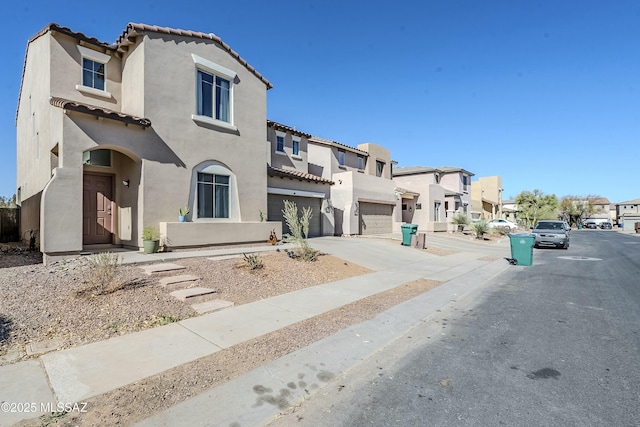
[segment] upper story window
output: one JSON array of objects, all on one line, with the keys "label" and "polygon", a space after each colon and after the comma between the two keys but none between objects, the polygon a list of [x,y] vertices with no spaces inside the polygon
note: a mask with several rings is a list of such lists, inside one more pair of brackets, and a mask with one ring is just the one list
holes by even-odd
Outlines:
[{"label": "upper story window", "polygon": [[192,119],[200,122],[214,125],[233,130],[237,130],[233,123],[233,83],[236,77],[235,72],[203,58],[192,54],[192,57],[196,66],[196,114],[192,116]]},{"label": "upper story window", "polygon": [[381,161],[377,160],[376,163],[376,176],[378,177],[382,177],[385,163]]},{"label": "upper story window", "polygon": [[434,174],[435,183],[438,184],[440,183],[440,175],[437,173]]},{"label": "upper story window", "polygon": [[292,142],[292,155],[295,156],[299,156],[300,143],[300,139],[296,137],[293,137]]},{"label": "upper story window", "polygon": [[210,117],[228,123],[231,121],[230,104],[230,89],[231,85],[230,81],[221,77],[198,70],[197,75],[198,86],[197,103],[197,114],[203,116]]},{"label": "upper story window", "polygon": [[285,143],[286,133],[281,131],[275,131],[276,137],[276,142],[275,151],[277,154],[281,154],[281,155],[285,153]]},{"label": "upper story window", "polygon": [[338,163],[340,166],[344,166],[345,164],[345,150],[339,149],[338,152]]},{"label": "upper story window", "polygon": [[111,94],[106,90],[107,72],[107,64],[111,58],[109,55],[78,45],[77,48],[82,57],[82,66],[81,85],[76,85],[77,90],[99,96],[107,97],[111,98]]},{"label": "upper story window", "polygon": [[358,155],[357,164],[357,166],[359,170],[363,170],[365,166],[365,160],[364,156],[360,155]]},{"label": "upper story window", "polygon": [[83,86],[89,87],[100,90],[105,90],[105,64],[89,59],[83,57]]},{"label": "upper story window", "polygon": [[469,177],[466,175],[462,175],[463,192],[464,191],[468,191],[468,185]]}]

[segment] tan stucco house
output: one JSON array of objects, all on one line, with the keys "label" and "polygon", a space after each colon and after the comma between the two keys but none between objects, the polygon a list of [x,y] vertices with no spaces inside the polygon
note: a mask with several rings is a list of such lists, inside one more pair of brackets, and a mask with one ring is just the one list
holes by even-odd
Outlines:
[{"label": "tan stucco house", "polygon": [[309,237],[314,237],[334,234],[334,217],[331,205],[331,187],[334,183],[328,178],[309,173],[309,160],[308,149],[310,134],[305,133],[288,126],[268,120],[267,127],[268,155],[269,159],[268,172],[268,220],[282,222],[283,233],[288,233],[289,229],[283,217],[284,201],[288,200],[294,202],[297,206],[300,214],[302,209],[306,207],[310,208],[313,214],[309,226]]},{"label": "tan stucco house", "polygon": [[[144,226],[157,226],[167,247],[177,247],[266,240],[273,229],[281,236],[281,223],[264,221],[260,212],[267,212],[267,172],[268,154],[264,147],[266,128],[266,93],[273,85],[216,35],[130,23],[112,45],[51,23],[28,41],[17,113],[17,192],[22,214],[22,231],[39,230],[39,243],[46,262],[59,256],[78,253],[94,245],[111,245],[137,248],[141,246],[141,232]],[[186,222],[178,222],[178,209],[186,205],[191,211]]]},{"label": "tan stucco house", "polygon": [[[309,206],[313,212],[309,232],[310,236],[331,235],[349,235],[390,233],[400,226],[395,223],[398,203],[391,178],[391,158],[388,150],[376,144],[366,143],[353,147],[331,140],[311,135],[282,124],[268,121],[268,134],[270,163],[268,169],[268,219],[274,221],[282,221],[284,200],[294,201],[300,207]],[[287,226],[283,222],[283,232],[287,232]]]},{"label": "tan stucco house", "polygon": [[503,218],[502,206],[503,202],[503,190],[500,176],[491,176],[487,177],[480,177],[471,183],[472,220],[480,219],[489,220],[499,218]]},{"label": "tan stucco house", "polygon": [[334,235],[355,235],[384,234],[399,230],[400,214],[394,184],[391,178],[392,163],[389,150],[377,144],[365,143],[352,147],[335,141],[315,136],[309,139],[308,151],[309,159],[309,172],[332,181],[330,204],[334,219]]},{"label": "tan stucco house", "polygon": [[393,179],[397,187],[396,190],[401,198],[402,222],[418,224],[418,229],[430,232],[437,231],[447,231],[452,229],[451,220],[455,215],[460,214],[470,216],[471,209],[470,184],[471,178],[474,174],[464,169],[455,167],[440,167],[436,168],[420,166],[396,167],[393,172]]}]

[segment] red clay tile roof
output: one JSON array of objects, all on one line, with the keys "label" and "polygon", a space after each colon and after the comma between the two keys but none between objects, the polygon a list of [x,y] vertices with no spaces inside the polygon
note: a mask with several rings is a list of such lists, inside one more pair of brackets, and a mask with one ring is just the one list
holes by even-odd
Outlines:
[{"label": "red clay tile roof", "polygon": [[294,179],[298,179],[310,182],[333,185],[334,182],[318,176],[307,173],[292,170],[288,170],[267,166],[267,171],[269,176],[276,177],[280,177]]},{"label": "red clay tile roof", "polygon": [[[141,24],[129,23],[118,39],[115,44],[102,42],[95,38],[87,36],[80,32],[75,32],[68,28],[59,25],[55,23],[50,23],[29,39],[27,45],[27,50],[25,54],[21,82],[19,93],[18,106],[20,101],[29,45],[38,38],[51,31],[64,34],[83,42],[95,45],[111,51],[125,50],[128,45],[133,44],[132,38],[145,32],[154,32],[173,35],[213,40],[217,43],[239,62],[243,65],[266,85],[268,90],[274,86],[253,67],[250,65],[216,35],[198,32],[176,29]],[[16,112],[16,122],[17,120],[17,110]]]},{"label": "red clay tile roof", "polygon": [[267,123],[268,127],[272,127],[277,130],[280,130],[284,132],[292,132],[290,133],[303,137],[311,138],[311,134],[299,131],[294,128],[278,123],[273,121],[267,120]]},{"label": "red clay tile roof", "polygon": [[151,127],[151,122],[148,118],[143,118],[95,106],[58,97],[50,97],[50,104],[54,106],[68,110],[80,112],[93,115],[97,117],[107,118],[131,124],[136,124],[145,127]]},{"label": "red clay tile roof", "polygon": [[129,23],[125,29],[116,41],[116,48],[122,50],[135,42],[130,39],[146,32],[152,32],[156,33],[211,40],[217,43],[233,57],[250,71],[266,85],[268,90],[274,87],[270,82],[244,59],[219,37],[212,33],[207,33],[155,26],[139,23]]}]

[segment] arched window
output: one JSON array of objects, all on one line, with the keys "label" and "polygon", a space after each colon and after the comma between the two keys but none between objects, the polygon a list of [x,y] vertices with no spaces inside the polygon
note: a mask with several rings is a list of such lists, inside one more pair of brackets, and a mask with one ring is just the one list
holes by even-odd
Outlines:
[{"label": "arched window", "polygon": [[216,161],[207,161],[200,164],[194,168],[192,180],[194,192],[195,193],[193,198],[194,204],[194,220],[212,220],[216,219],[231,220],[239,220],[239,215],[236,180],[235,174],[225,165]]}]

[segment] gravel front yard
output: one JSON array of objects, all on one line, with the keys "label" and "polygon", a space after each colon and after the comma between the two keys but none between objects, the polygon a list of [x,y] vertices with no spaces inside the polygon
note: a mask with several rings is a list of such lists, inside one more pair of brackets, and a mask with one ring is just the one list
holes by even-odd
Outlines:
[{"label": "gravel front yard", "polygon": [[[116,286],[105,294],[93,295],[85,290],[86,258],[44,267],[36,256],[0,253],[0,364],[7,364],[35,357],[26,355],[27,344],[56,339],[60,348],[72,347],[198,315],[190,306],[172,297],[157,283],[159,278],[169,274],[148,276],[135,266],[121,266]],[[271,333],[89,400],[87,413],[56,414],[20,423],[25,426],[57,425],[76,426],[128,425],[229,380],[352,325],[362,322],[391,307],[438,286],[438,281],[418,280]],[[321,255],[316,262],[308,263],[291,259],[282,251],[260,255],[264,268],[251,271],[243,259],[211,260],[204,258],[192,258],[175,261],[187,269],[174,274],[191,274],[201,278],[195,285],[217,289],[217,297],[239,305],[308,287],[370,272],[365,268],[328,255]],[[426,251],[439,255],[452,253],[433,248]]]}]

